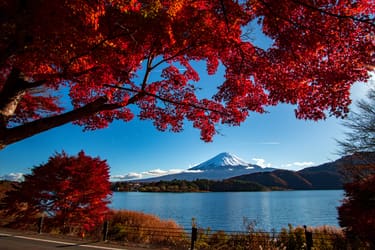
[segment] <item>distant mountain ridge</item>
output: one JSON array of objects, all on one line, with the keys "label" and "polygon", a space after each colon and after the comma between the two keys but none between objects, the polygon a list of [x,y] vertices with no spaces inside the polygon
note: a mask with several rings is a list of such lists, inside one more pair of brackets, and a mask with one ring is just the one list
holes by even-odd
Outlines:
[{"label": "distant mountain ridge", "polygon": [[131,182],[137,182],[137,186],[128,186],[118,183],[113,186],[113,190],[117,191],[122,190],[132,190],[150,192],[191,192],[210,191],[214,192],[233,191],[260,191],[283,190],[313,190],[342,189],[345,182],[349,181],[343,177],[351,177],[343,174],[345,167],[349,167],[350,171],[345,173],[353,173],[352,170],[358,168],[375,169],[375,152],[363,152],[343,157],[335,161],[296,171],[266,168],[261,168],[260,166],[249,164],[229,153],[222,153],[198,165],[191,168],[184,173],[167,175],[154,178],[139,180],[134,180]]},{"label": "distant mountain ridge", "polygon": [[276,170],[273,168],[263,168],[257,165],[251,164],[248,163],[236,156],[230,153],[225,152],[217,155],[208,160],[193,167],[181,173],[173,174],[138,180],[136,181],[147,182],[165,181],[180,180],[185,180],[190,181],[198,179],[219,180],[227,179],[236,176],[254,173],[259,172],[266,172]]},{"label": "distant mountain ridge", "polygon": [[253,182],[272,189],[290,189],[294,190],[319,189],[341,189],[346,181],[340,171],[343,171],[342,166],[357,166],[365,164],[373,164],[375,167],[375,152],[364,152],[348,156],[343,157],[333,162],[327,163],[314,167],[305,168],[299,171],[281,170],[280,169],[270,172],[248,174],[231,178],[229,179],[244,181]]},{"label": "distant mountain ridge", "polygon": [[189,169],[182,173],[166,175],[152,178],[137,180],[133,180],[139,182],[151,182],[181,180],[192,181],[199,179],[204,179],[218,181],[228,180],[231,181],[238,181],[258,185],[266,190],[298,190],[321,189],[342,189],[345,181],[343,176],[340,172],[343,165],[347,165],[352,166],[364,164],[375,164],[375,152],[367,152],[357,153],[353,155],[343,157],[335,161],[322,164],[318,166],[306,168],[298,171],[286,170],[271,168],[263,168],[257,165],[247,163],[238,157],[232,154],[224,152],[219,154],[212,158]]}]

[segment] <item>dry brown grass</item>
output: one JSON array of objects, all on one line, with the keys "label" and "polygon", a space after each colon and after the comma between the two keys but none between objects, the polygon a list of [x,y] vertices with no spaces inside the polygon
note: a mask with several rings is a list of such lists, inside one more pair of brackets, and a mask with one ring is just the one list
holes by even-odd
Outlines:
[{"label": "dry brown grass", "polygon": [[172,220],[162,220],[156,216],[134,211],[122,210],[114,210],[109,216],[109,224],[108,239],[115,241],[151,244],[174,246],[184,244],[187,240],[187,236],[182,227]]}]

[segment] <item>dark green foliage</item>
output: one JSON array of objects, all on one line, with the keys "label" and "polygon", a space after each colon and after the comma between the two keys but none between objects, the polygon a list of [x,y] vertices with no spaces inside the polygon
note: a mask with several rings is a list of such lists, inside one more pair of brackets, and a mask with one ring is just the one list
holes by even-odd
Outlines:
[{"label": "dark green foliage", "polygon": [[228,179],[229,180],[217,181],[212,181],[210,184],[210,191],[217,192],[238,191],[263,191],[267,190],[265,187],[259,184],[253,182],[247,181],[236,180]]},{"label": "dark green foliage", "polygon": [[231,179],[220,181],[216,181],[204,179],[199,179],[194,181],[178,180],[169,181],[147,182],[134,183],[130,182],[118,182],[112,183],[111,189],[114,191],[130,191],[153,192],[205,192],[209,191],[216,192],[243,191],[263,191],[270,190],[263,186],[254,182],[238,180],[231,180]]}]

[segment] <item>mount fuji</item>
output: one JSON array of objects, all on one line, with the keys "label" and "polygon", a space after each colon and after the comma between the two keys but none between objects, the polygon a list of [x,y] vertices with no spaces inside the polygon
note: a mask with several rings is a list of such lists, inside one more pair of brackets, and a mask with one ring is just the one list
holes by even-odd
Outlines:
[{"label": "mount fuji", "polygon": [[248,163],[236,156],[230,153],[225,152],[219,154],[216,156],[187,170],[177,174],[171,174],[162,176],[139,180],[137,181],[148,182],[164,181],[179,180],[185,180],[190,181],[198,179],[221,180],[241,175],[254,173],[261,172],[269,172],[275,170],[274,168],[263,168],[257,165],[251,164]]},{"label": "mount fuji", "polygon": [[190,170],[200,170],[204,171],[215,170],[227,170],[236,168],[237,169],[252,169],[260,166],[255,165],[252,165],[248,163],[247,163],[238,157],[232,154],[226,152],[222,153],[221,153],[214,157],[196,166],[189,169]]}]

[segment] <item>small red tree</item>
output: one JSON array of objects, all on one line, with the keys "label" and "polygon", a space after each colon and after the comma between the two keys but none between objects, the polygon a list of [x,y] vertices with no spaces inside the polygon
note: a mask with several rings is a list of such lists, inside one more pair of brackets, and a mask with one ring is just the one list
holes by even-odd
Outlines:
[{"label": "small red tree", "polygon": [[[357,81],[366,81],[369,77],[368,72],[374,69],[374,14],[375,4],[373,0],[342,1],[322,0],[252,0],[245,1],[223,0],[100,0],[96,1],[76,0],[2,0],[0,7],[0,148],[47,130],[71,122],[82,125],[87,129],[105,128],[114,120],[130,121],[137,110],[139,119],[151,119],[159,130],[182,131],[184,121],[191,121],[195,127],[201,130],[201,138],[209,142],[215,133],[215,123],[238,125],[253,112],[263,112],[266,106],[281,103],[290,103],[296,106],[296,117],[307,119],[321,119],[326,117],[327,111],[334,116],[344,116],[348,110],[350,86]],[[210,83],[198,83],[200,76],[191,61],[202,61],[206,63],[206,70],[209,75],[216,74],[219,64],[225,69],[224,82],[212,83],[218,90],[207,98],[199,98],[199,90]],[[250,27],[257,22],[264,34],[273,41],[270,48],[262,48],[254,44]],[[71,105],[65,102],[70,99]]]},{"label": "small red tree", "polygon": [[89,230],[103,221],[105,216],[108,211],[109,195],[111,195],[109,177],[109,168],[106,162],[97,158],[93,158],[86,155],[82,150],[77,156],[69,156],[65,153],[56,154],[50,158],[48,162],[32,169],[32,173],[25,176],[25,181],[20,184],[16,190],[9,192],[6,198],[9,212],[15,214],[18,219],[22,221],[35,220],[36,217],[45,214],[51,218],[54,223],[65,230],[72,228],[82,227]]},{"label": "small red tree", "polygon": [[372,174],[362,179],[352,182],[345,185],[345,198],[342,205],[338,209],[340,226],[344,227],[349,238],[354,240],[359,239],[369,244],[370,244],[370,249],[375,249],[375,178],[375,174]]}]

